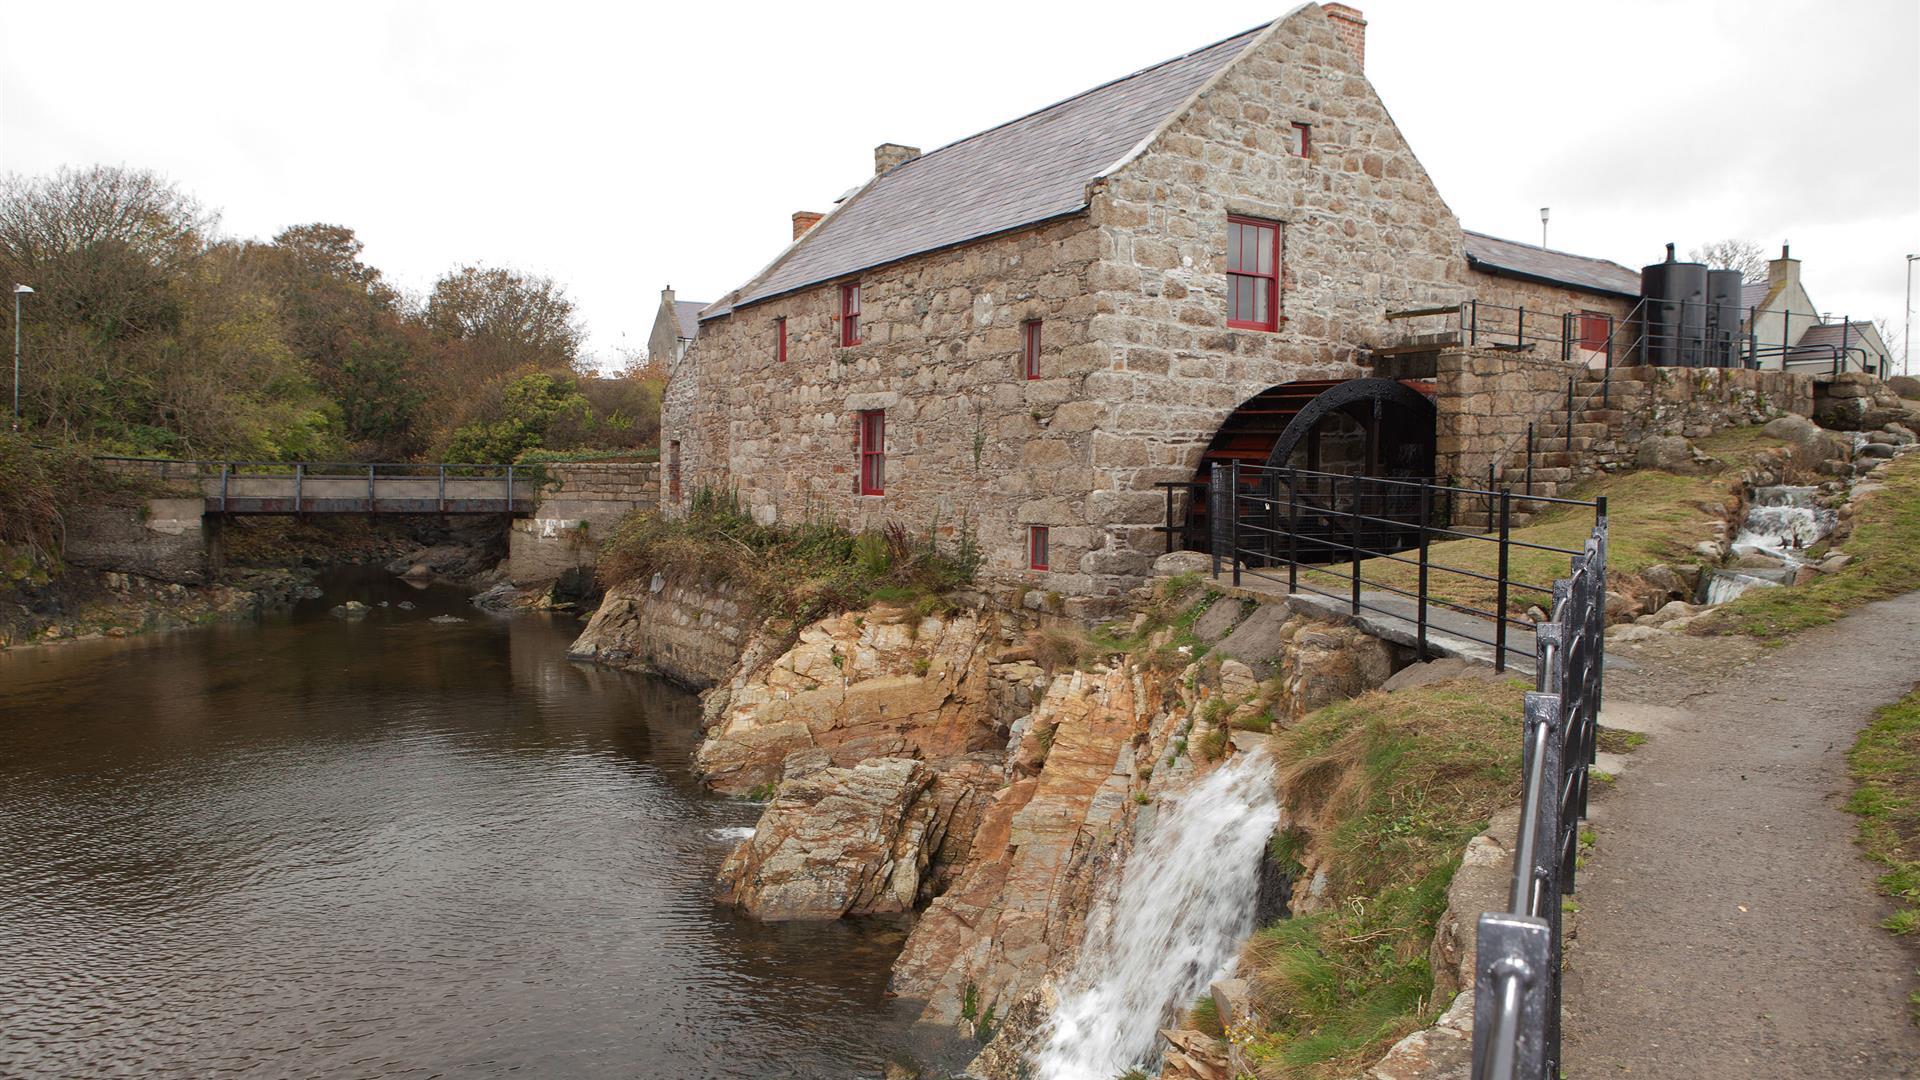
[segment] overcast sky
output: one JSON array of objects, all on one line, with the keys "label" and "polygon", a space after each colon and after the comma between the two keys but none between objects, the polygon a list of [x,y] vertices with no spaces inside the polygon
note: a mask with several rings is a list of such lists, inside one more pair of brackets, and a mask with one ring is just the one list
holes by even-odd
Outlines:
[{"label": "overcast sky", "polygon": [[[33,173],[103,162],[156,169],[221,213],[228,234],[265,237],[290,224],[326,220],[356,229],[371,261],[404,288],[423,291],[444,269],[475,260],[554,276],[578,302],[597,354],[644,342],[663,283],[687,299],[710,300],[754,273],[787,241],[793,210],[821,209],[872,171],[872,146],[889,140],[931,149],[1118,76],[1281,16],[1288,8],[1263,2],[1053,4],[985,0],[954,6],[844,0],[832,4],[390,3],[118,3],[0,0],[0,170]],[[1539,206],[1552,207],[1550,246],[1638,266],[1659,257],[1667,240],[1688,247],[1725,236],[1792,245],[1816,304],[1828,312],[1904,325],[1905,254],[1920,249],[1920,5],[1911,0],[1563,4],[1371,0],[1366,70],[1464,226],[1537,244]]]}]

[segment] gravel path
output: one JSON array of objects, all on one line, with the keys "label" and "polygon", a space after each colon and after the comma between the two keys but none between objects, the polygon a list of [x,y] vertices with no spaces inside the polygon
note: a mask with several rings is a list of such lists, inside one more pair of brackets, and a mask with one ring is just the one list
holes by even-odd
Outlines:
[{"label": "gravel path", "polygon": [[[1652,732],[1619,781],[1592,809],[1599,844],[1581,875],[1580,910],[1566,979],[1565,1075],[1575,1080],[1619,1076],[1857,1078],[1920,1076],[1920,1029],[1909,1023],[1907,1002],[1920,952],[1878,927],[1892,907],[1873,890],[1874,870],[1854,846],[1855,819],[1841,809],[1850,786],[1844,756],[1874,709],[1899,699],[1920,679],[1920,592],[1870,606],[1755,657],[1750,646],[1703,643],[1693,657],[1620,648],[1621,671],[1609,669],[1607,721]],[[1681,672],[1724,671],[1711,679]],[[1718,647],[1728,663],[1711,663]]]}]

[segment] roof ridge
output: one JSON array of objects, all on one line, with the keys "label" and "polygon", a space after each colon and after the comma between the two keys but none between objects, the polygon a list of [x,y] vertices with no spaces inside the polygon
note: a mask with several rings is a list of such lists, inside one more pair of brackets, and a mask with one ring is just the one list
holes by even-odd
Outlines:
[{"label": "roof ridge", "polygon": [[1464,234],[1498,242],[1528,248],[1546,253],[1593,262],[1601,262],[1624,269],[1632,270],[1624,264],[1602,257],[1582,254],[1506,238],[1474,230],[1462,228]]},{"label": "roof ridge", "polygon": [[1020,122],[1053,110],[1105,89],[1182,61],[1236,39],[1261,32],[1274,23],[1266,22],[1146,66],[1129,73],[1100,83],[1020,115],[939,146],[897,166],[888,172],[905,170],[938,154]]}]

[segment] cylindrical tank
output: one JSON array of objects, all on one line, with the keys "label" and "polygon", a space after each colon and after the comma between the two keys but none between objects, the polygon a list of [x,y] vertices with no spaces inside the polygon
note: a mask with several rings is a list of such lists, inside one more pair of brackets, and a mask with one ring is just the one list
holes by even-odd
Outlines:
[{"label": "cylindrical tank", "polygon": [[1703,361],[1706,330],[1707,270],[1704,264],[1677,261],[1672,244],[1667,244],[1667,260],[1642,268],[1642,295],[1646,300],[1643,329],[1645,362],[1657,366],[1697,366]]},{"label": "cylindrical tank", "polygon": [[1740,342],[1744,312],[1741,306],[1744,278],[1738,270],[1711,269],[1707,276],[1707,366],[1734,367],[1741,365]]}]

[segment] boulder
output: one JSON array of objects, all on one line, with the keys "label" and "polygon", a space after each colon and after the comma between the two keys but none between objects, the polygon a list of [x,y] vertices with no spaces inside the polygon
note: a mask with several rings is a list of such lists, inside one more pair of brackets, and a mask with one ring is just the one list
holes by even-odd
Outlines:
[{"label": "boulder", "polygon": [[1664,564],[1654,564],[1640,570],[1639,575],[1651,588],[1668,597],[1691,596],[1698,577],[1698,570],[1694,570],[1692,584],[1688,580],[1686,575]]},{"label": "boulder", "polygon": [[359,601],[350,600],[331,609],[330,614],[338,618],[353,620],[365,618],[370,612],[369,606]]},{"label": "boulder", "polygon": [[1677,600],[1664,605],[1657,611],[1636,620],[1637,625],[1659,627],[1671,625],[1675,620],[1687,618],[1697,614],[1704,609],[1700,606]]},{"label": "boulder", "polygon": [[1795,464],[1803,468],[1816,468],[1823,462],[1847,457],[1846,441],[1821,428],[1805,417],[1789,414],[1768,422],[1761,430],[1764,435],[1787,443]]},{"label": "boulder", "polygon": [[1902,399],[1915,400],[1920,400],[1920,378],[1901,375],[1891,377],[1886,380],[1886,387]]},{"label": "boulder", "polygon": [[1637,468],[1658,470],[1675,473],[1693,473],[1699,470],[1692,447],[1684,437],[1672,435],[1656,435],[1645,439],[1637,446],[1635,462]]},{"label": "boulder", "polygon": [[1153,564],[1153,571],[1156,576],[1176,576],[1189,573],[1208,574],[1212,571],[1212,558],[1208,553],[1189,551],[1177,551],[1165,554],[1156,558]]},{"label": "boulder", "polygon": [[912,908],[932,855],[926,842],[935,825],[934,803],[920,797],[936,780],[932,768],[909,758],[881,758],[847,769],[796,762],[795,775],[783,782],[752,836],[737,847],[720,869],[718,901],[736,905],[764,921],[829,920],[852,914],[898,913]]},{"label": "boulder", "polygon": [[1475,679],[1487,681],[1499,681],[1508,677],[1496,672],[1489,662],[1460,657],[1446,657],[1431,661],[1409,665],[1386,680],[1379,688],[1389,692],[1429,685],[1434,683],[1464,679]]}]

